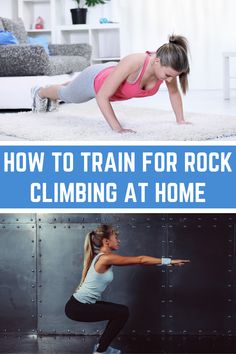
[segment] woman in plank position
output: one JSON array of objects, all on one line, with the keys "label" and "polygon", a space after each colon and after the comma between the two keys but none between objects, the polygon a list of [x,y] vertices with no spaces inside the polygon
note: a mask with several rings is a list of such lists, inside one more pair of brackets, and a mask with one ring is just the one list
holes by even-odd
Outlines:
[{"label": "woman in plank position", "polygon": [[160,85],[165,82],[167,86],[172,107],[178,124],[185,124],[181,94],[178,88],[178,77],[182,92],[185,94],[188,88],[188,75],[190,71],[188,57],[188,44],[185,37],[173,35],[169,37],[169,42],[163,45],[155,52],[138,53],[129,55],[123,58],[119,63],[113,62],[92,65],[83,70],[75,79],[68,83],[61,85],[54,85],[46,87],[34,87],[32,90],[33,101],[32,110],[35,112],[41,112],[52,111],[56,109],[59,100],[69,103],[81,103],[96,98],[98,106],[111,129],[119,133],[134,132],[133,130],[122,127],[116,116],[111,104],[112,101],[116,101],[127,100],[133,98],[151,96],[155,94],[159,89]]},{"label": "woman in plank position", "polygon": [[119,249],[120,241],[117,233],[111,225],[101,225],[94,231],[88,233],[85,239],[84,250],[84,267],[80,284],[67,303],[65,307],[65,314],[72,320],[84,322],[94,322],[107,320],[108,323],[98,343],[94,346],[93,354],[121,354],[120,350],[112,348],[110,345],[112,341],[117,335],[123,327],[128,319],[129,315],[128,307],[124,305],[101,301],[101,295],[113,279],[113,266],[144,265],[157,265],[182,266],[190,260],[175,260],[168,258],[158,258],[147,256],[123,256],[112,253]]}]

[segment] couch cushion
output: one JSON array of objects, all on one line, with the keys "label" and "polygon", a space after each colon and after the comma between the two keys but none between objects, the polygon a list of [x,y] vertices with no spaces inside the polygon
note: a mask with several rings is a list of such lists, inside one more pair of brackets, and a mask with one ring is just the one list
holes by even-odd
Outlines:
[{"label": "couch cushion", "polygon": [[20,44],[26,44],[27,42],[27,33],[25,29],[23,21],[20,18],[15,21],[10,20],[12,19],[4,18],[0,18],[5,30],[13,33],[18,40]]},{"label": "couch cushion", "polygon": [[88,66],[89,66],[89,62],[86,58],[79,56],[50,56],[49,58],[50,66],[49,73],[48,71],[47,75],[54,75],[67,74],[69,73],[82,71],[84,69]]},{"label": "couch cushion", "polygon": [[16,45],[4,45],[0,46],[0,76],[22,76],[45,75],[49,71],[50,65],[49,61],[49,57],[42,46],[32,45]]}]

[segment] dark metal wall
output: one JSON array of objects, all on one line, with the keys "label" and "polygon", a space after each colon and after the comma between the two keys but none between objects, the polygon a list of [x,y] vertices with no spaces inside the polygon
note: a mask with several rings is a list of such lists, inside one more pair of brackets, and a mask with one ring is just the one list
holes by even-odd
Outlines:
[{"label": "dark metal wall", "polygon": [[156,214],[36,214],[1,214],[0,219],[0,333],[14,332],[49,334],[97,334],[105,325],[101,323],[90,324],[74,322],[64,316],[64,306],[80,279],[82,267],[84,238],[86,233],[101,223],[112,223],[119,229],[121,241],[120,255],[135,255],[170,256],[174,258],[190,258],[192,263],[182,268],[168,268],[149,266],[115,267],[115,279],[105,294],[106,300],[129,305],[131,316],[122,333],[139,335],[160,334],[183,334],[236,335],[235,302],[235,231],[236,217],[232,215],[200,215],[190,214],[184,215]]}]

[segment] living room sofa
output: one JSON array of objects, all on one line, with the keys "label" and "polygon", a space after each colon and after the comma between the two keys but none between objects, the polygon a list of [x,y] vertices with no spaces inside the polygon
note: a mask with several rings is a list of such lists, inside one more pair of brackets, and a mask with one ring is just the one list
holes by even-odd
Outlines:
[{"label": "living room sofa", "polygon": [[90,63],[92,49],[90,45],[85,43],[81,44],[48,44],[48,54],[43,45],[28,44],[27,33],[21,18],[14,22],[10,19],[0,17],[0,30],[11,32],[17,38],[18,44],[0,45],[0,109],[4,109],[31,108],[31,96],[30,92],[32,87],[36,85],[59,84],[70,80],[82,70],[91,64]]}]

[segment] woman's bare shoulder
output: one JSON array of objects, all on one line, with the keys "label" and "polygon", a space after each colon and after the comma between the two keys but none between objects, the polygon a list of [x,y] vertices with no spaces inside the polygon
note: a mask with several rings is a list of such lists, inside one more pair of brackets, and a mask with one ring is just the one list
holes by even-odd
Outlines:
[{"label": "woman's bare shoulder", "polygon": [[145,53],[132,53],[134,54],[130,54],[121,59],[120,64],[124,64],[138,67],[138,66],[142,65],[145,59],[146,55]]}]

